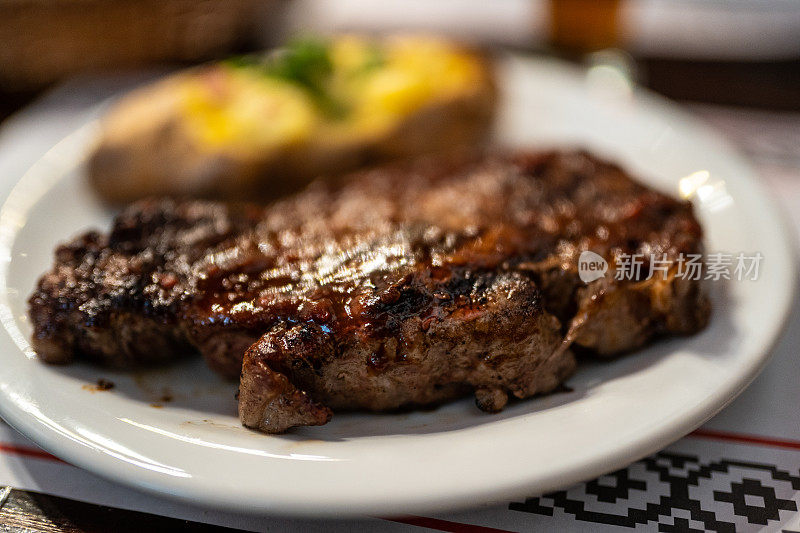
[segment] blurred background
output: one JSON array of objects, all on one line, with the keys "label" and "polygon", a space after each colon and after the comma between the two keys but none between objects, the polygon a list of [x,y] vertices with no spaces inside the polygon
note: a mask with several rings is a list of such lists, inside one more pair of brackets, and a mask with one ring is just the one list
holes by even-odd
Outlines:
[{"label": "blurred background", "polygon": [[[610,61],[640,83],[673,99],[785,110],[800,110],[800,3],[795,0],[502,0],[487,2],[480,0],[293,0],[0,0],[0,120],[21,107],[55,83],[82,74],[188,64],[267,47],[299,33],[355,30],[373,32],[398,29],[434,31],[478,43],[561,56],[577,62]],[[614,52],[596,55],[601,50]]]}]

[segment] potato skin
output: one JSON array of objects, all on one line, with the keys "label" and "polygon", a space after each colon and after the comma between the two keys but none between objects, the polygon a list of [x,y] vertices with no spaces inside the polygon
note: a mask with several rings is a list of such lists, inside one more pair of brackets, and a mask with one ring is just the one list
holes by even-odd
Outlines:
[{"label": "potato skin", "polygon": [[318,139],[296,145],[264,150],[257,153],[221,149],[212,151],[199,146],[192,136],[182,110],[180,85],[211,67],[200,67],[176,74],[134,91],[120,99],[102,120],[99,138],[88,159],[88,174],[91,185],[102,199],[113,204],[122,204],[153,195],[185,196],[217,199],[269,201],[300,189],[317,176],[336,175],[363,166],[426,153],[448,151],[480,144],[487,139],[493,120],[497,93],[490,62],[485,58],[475,55],[482,67],[480,81],[448,99],[429,102],[405,117],[383,133],[351,141]]},{"label": "potato skin", "polygon": [[[264,162],[242,157],[235,153],[205,151],[193,140],[183,116],[179,86],[184,79],[196,75],[192,71],[172,76],[132,92],[121,99],[102,120],[100,136],[88,160],[89,181],[101,198],[111,203],[124,203],[152,195],[182,195],[202,197],[214,197],[219,194],[232,197],[242,197],[251,189],[256,177],[256,166]],[[264,154],[264,159],[278,156],[278,154]]]}]

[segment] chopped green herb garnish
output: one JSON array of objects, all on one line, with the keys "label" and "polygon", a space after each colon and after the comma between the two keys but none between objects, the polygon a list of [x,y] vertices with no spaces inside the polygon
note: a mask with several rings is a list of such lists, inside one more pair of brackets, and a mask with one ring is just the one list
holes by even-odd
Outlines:
[{"label": "chopped green herb garnish", "polygon": [[333,69],[327,44],[317,40],[305,39],[291,42],[284,48],[278,50],[268,57],[268,61],[264,66],[266,74],[299,84],[316,93],[323,92],[325,80],[331,73]]},{"label": "chopped green herb garnish", "polygon": [[382,49],[376,44],[371,44],[367,50],[367,57],[360,69],[359,73],[366,73],[374,70],[384,65],[386,61]]},{"label": "chopped green herb garnish", "polygon": [[287,81],[303,87],[313,98],[322,111],[330,116],[337,117],[343,116],[345,110],[343,105],[333,100],[327,91],[327,82],[333,70],[329,52],[328,43],[317,39],[299,39],[291,42],[286,46],[265,55],[254,55],[240,56],[228,59],[225,63],[235,68],[248,68],[257,70],[267,76]]}]

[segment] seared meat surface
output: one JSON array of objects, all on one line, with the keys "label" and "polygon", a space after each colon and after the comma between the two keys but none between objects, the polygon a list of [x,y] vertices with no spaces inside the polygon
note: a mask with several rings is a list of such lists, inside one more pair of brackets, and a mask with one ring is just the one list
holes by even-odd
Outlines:
[{"label": "seared meat surface", "polygon": [[[702,233],[689,205],[637,184],[619,168],[582,153],[542,153],[421,161],[358,173],[337,184],[318,182],[302,193],[266,208],[191,201],[153,200],[136,203],[118,217],[109,236],[90,233],[57,250],[55,267],[41,279],[30,301],[34,347],[45,362],[67,362],[79,353],[101,362],[123,366],[201,352],[213,369],[232,377],[240,374],[239,412],[244,425],[275,433],[293,426],[325,424],[335,409],[384,410],[435,403],[473,392],[481,410],[500,411],[510,396],[521,398],[551,391],[574,370],[573,346],[604,356],[635,349],[661,333],[690,334],[705,326],[710,309],[697,281],[676,279],[614,280],[613,265],[621,254],[643,253],[675,262],[680,254],[702,252]],[[579,281],[576,260],[583,250],[595,251],[610,262],[613,272],[587,285]]]}]

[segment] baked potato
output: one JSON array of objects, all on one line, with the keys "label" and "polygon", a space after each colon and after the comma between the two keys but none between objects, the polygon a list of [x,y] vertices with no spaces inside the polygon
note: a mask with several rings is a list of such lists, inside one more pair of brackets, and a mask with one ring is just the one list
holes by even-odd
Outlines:
[{"label": "baked potato", "polygon": [[136,90],[119,100],[102,120],[100,137],[90,156],[88,167],[91,184],[103,199],[117,204],[152,195],[175,195],[232,199],[269,200],[301,187],[318,175],[334,175],[364,165],[428,152],[445,151],[481,142],[491,126],[497,96],[489,62],[480,54],[439,38],[420,36],[395,36],[377,39],[348,35],[327,39],[304,39],[267,54],[240,57],[184,71]]}]

